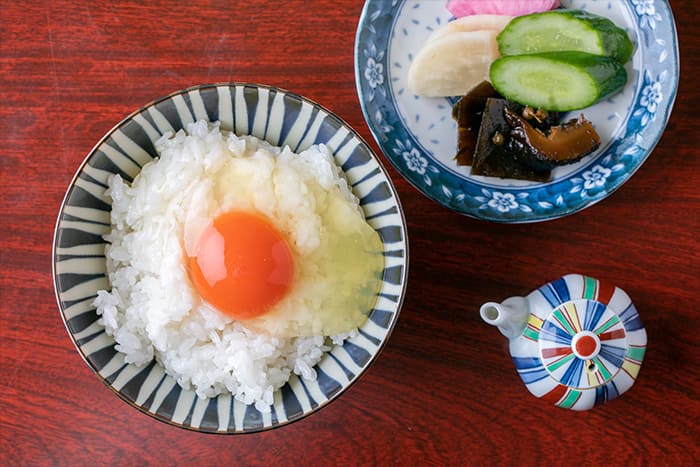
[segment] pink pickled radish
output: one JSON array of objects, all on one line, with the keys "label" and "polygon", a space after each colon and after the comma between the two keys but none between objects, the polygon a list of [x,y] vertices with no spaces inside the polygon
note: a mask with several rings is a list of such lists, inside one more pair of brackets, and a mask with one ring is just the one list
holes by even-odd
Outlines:
[{"label": "pink pickled radish", "polygon": [[519,16],[551,10],[559,6],[559,0],[448,0],[446,7],[456,18],[470,15],[483,14]]}]

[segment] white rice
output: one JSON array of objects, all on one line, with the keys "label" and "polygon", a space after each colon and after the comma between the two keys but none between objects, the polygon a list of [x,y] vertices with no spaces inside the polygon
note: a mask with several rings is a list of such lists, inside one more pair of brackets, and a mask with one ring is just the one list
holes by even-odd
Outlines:
[{"label": "white rice", "polygon": [[[323,186],[338,186],[352,202],[358,204],[326,147],[316,146],[296,155],[287,148],[277,148],[250,136],[242,137],[220,131],[218,124],[196,122],[174,135],[166,135],[155,144],[161,157],[145,166],[130,186],[118,175],[111,177],[107,194],[112,198],[111,231],[105,238],[109,243],[106,249],[107,269],[112,289],[99,291],[95,304],[107,333],[117,341],[116,349],[125,354],[126,361],[140,366],[148,364],[154,357],[184,389],[193,389],[200,398],[213,397],[224,392],[231,392],[235,398],[264,412],[269,412],[275,390],[283,386],[293,373],[308,381],[317,378],[313,366],[318,363],[331,344],[338,344],[357,332],[327,338],[323,336],[281,338],[255,333],[201,301],[190,283],[185,265],[186,251],[207,218],[233,205],[257,209],[274,217],[284,212],[279,203],[298,202],[303,193],[278,200],[264,189],[256,189],[253,200],[233,194],[225,201],[213,202],[207,198],[217,188],[211,184],[211,176],[232,157],[288,164]],[[305,228],[286,231],[298,249],[313,248],[318,242],[312,228],[317,220],[312,215],[305,219],[303,210],[287,220]],[[264,174],[253,176],[251,183],[265,183]]]}]

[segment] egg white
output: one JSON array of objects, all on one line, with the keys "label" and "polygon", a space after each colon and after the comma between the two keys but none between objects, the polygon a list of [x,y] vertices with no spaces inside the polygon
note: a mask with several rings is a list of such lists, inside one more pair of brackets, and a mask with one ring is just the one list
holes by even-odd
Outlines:
[{"label": "egg white", "polygon": [[[312,336],[329,336],[348,332],[360,326],[366,319],[376,298],[383,266],[382,245],[378,235],[365,220],[357,199],[352,193],[326,146],[315,146],[298,154],[293,153],[288,147],[279,148],[249,136],[241,137],[228,133],[216,138],[207,138],[207,148],[191,148],[186,165],[191,182],[187,184],[188,200],[184,205],[182,232],[183,265],[192,255],[198,238],[217,216],[229,211],[249,211],[264,215],[287,239],[294,261],[294,278],[289,293],[265,315],[241,323],[253,331],[281,337]],[[197,307],[210,307],[197,293],[188,280]],[[167,151],[170,143],[165,141],[162,151]],[[171,144],[178,144],[176,135]]]}]

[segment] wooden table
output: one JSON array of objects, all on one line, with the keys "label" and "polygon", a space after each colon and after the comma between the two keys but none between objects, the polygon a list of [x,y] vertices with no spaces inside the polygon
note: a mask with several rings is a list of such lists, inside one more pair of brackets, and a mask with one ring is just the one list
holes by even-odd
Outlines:
[{"label": "wooden table", "polygon": [[[226,2],[191,0],[187,2],[110,2],[57,0],[0,3],[0,265],[1,322],[0,336],[0,465],[175,465],[198,461],[212,464],[353,465],[559,464],[690,465],[700,457],[699,255],[699,139],[700,7],[693,0],[672,0],[681,44],[682,73],[678,98],[667,130],[650,158],[626,184],[606,200],[570,217],[528,225],[501,225],[460,216],[432,202],[403,180],[383,156],[405,209],[410,239],[410,281],[401,317],[384,352],[355,386],[325,409],[290,426],[253,435],[223,436],[200,434],[165,425],[127,406],[102,385],[76,352],[58,313],[51,277],[51,244],[55,220],[66,188],[83,158],[106,131],[130,112],[153,99],[191,85],[214,82],[245,81],[275,85],[309,97],[339,114],[379,151],[362,116],[354,80],[353,47],[362,1],[343,0]],[[553,407],[531,396],[519,380],[501,334],[481,321],[477,310],[484,301],[518,295],[570,271],[616,282],[631,295],[647,328],[649,346],[637,384],[619,400],[580,414]]]}]

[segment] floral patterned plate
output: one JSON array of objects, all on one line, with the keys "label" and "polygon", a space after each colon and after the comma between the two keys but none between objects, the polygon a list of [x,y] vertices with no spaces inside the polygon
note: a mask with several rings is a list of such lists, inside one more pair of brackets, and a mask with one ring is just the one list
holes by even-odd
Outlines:
[{"label": "floral patterned plate", "polygon": [[355,48],[355,69],[357,89],[366,121],[386,156],[406,179],[429,198],[464,215],[499,222],[532,222],[552,219],[577,212],[605,198],[632,176],[650,154],[666,126],[675,98],[679,74],[678,44],[672,12],[667,0],[562,0],[563,7],[584,9],[609,18],[627,31],[635,45],[634,55],[626,65],[629,79],[623,91],[585,110],[586,117],[594,123],[603,143],[598,151],[575,164],[556,168],[547,184],[470,175],[470,167],[457,166],[453,159],[456,152],[457,128],[450,111],[456,98],[426,98],[416,96],[406,89],[407,72],[413,58],[432,31],[443,26],[453,18],[445,7],[446,1],[392,0],[367,0],[358,27]]}]

